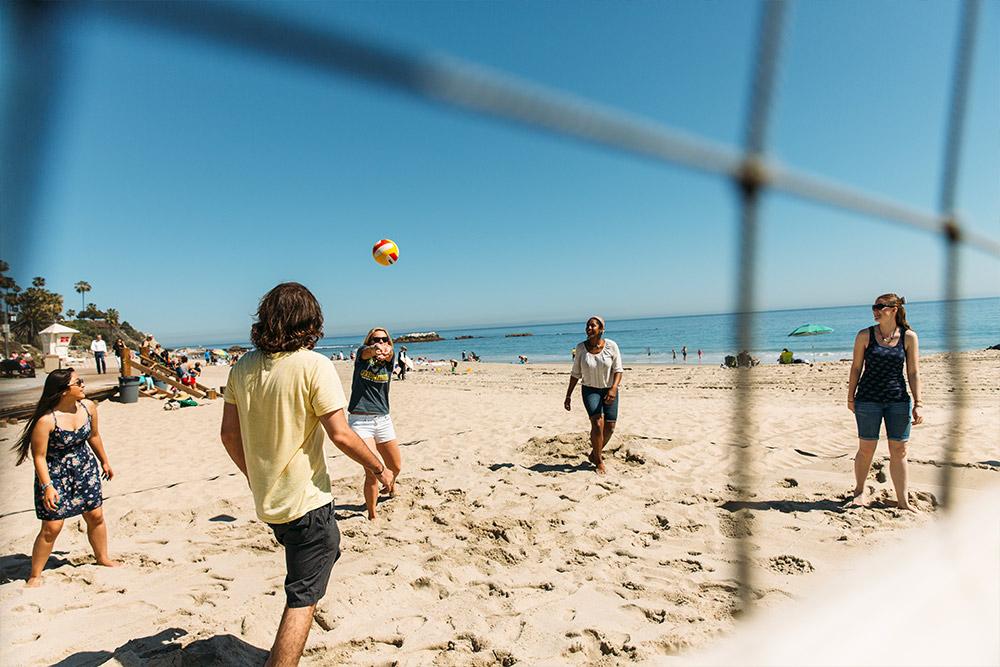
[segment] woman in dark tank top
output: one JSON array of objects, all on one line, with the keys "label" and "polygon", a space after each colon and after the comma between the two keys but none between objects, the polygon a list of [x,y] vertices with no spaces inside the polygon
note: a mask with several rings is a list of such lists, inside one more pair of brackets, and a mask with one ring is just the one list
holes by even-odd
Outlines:
[{"label": "woman in dark tank top", "polygon": [[866,482],[877,445],[881,428],[884,421],[890,455],[890,471],[899,509],[913,510],[908,501],[906,458],[911,425],[922,423],[922,406],[920,389],[918,337],[906,321],[905,300],[892,292],[877,297],[871,308],[876,325],[860,330],[856,337],[849,380],[848,407],[855,415],[858,429],[859,446],[854,465],[856,482],[852,504],[866,506],[870,499]]}]

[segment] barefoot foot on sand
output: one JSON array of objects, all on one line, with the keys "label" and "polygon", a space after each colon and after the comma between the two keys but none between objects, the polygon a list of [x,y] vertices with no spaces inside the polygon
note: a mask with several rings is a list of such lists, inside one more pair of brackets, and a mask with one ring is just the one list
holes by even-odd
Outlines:
[{"label": "barefoot foot on sand", "polygon": [[870,495],[866,489],[859,492],[855,491],[852,498],[849,502],[849,506],[860,507],[867,507],[870,502]]},{"label": "barefoot foot on sand", "polygon": [[592,451],[588,455],[588,459],[596,468],[596,472],[599,474],[606,474],[606,469],[602,459],[597,456],[596,452]]},{"label": "barefoot foot on sand", "polygon": [[111,559],[107,559],[103,560],[97,559],[97,565],[105,567],[119,567],[120,563],[117,561]]},{"label": "barefoot foot on sand", "polygon": [[29,577],[25,583],[25,587],[30,588],[36,588],[42,586],[43,580],[41,576],[36,577]]}]

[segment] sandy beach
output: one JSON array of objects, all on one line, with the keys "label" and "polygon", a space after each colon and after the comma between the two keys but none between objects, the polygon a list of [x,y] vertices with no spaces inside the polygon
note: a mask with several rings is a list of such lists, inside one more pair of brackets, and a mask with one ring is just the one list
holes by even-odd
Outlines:
[{"label": "sandy beach", "polygon": [[[754,454],[758,482],[748,510],[735,503],[728,473],[734,444],[730,430],[735,372],[713,366],[630,366],[624,374],[620,416],[605,476],[596,475],[586,461],[587,419],[577,396],[570,414],[562,409],[569,365],[461,364],[455,376],[442,369],[416,371],[392,385],[392,412],[405,459],[397,497],[382,503],[377,523],[365,520],[360,468],[327,443],[344,551],[315,619],[302,664],[609,664],[658,662],[707,645],[738,623],[734,565],[735,511],[750,511],[754,552],[754,596],[762,607],[799,604],[823,579],[850,571],[859,557],[903,539],[909,530],[935,521],[942,449],[948,429],[951,355],[933,355],[920,361],[926,423],[912,428],[909,471],[916,514],[895,510],[891,483],[880,474],[888,451],[881,441],[871,481],[878,500],[872,508],[845,508],[857,440],[854,419],[845,405],[849,363],[754,368]],[[80,518],[67,521],[38,590],[23,587],[37,522],[32,506],[30,463],[14,468],[10,448],[24,424],[1,427],[0,520],[0,665],[119,665],[254,664],[265,658],[284,603],[282,553],[268,527],[255,518],[249,489],[219,443],[222,400],[168,412],[158,400],[143,398],[136,404],[100,403],[101,431],[117,477],[104,487],[110,545],[122,568],[95,567]],[[1000,482],[997,441],[1000,418],[1000,352],[963,352],[968,407],[955,477],[957,502],[973,503]],[[224,386],[228,368],[211,367],[201,383]],[[335,362],[346,389],[350,384],[350,362]]]}]

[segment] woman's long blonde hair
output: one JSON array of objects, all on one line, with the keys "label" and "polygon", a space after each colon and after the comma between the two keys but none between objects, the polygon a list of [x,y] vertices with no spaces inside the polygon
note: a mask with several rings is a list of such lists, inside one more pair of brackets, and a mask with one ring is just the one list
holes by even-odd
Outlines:
[{"label": "woman's long blonde hair", "polygon": [[901,297],[894,293],[885,293],[875,298],[877,303],[880,299],[889,303],[889,305],[897,308],[895,319],[896,325],[902,329],[911,329],[910,325],[908,321],[905,307],[906,301],[905,297]]},{"label": "woman's long blonde hair", "polygon": [[381,327],[376,327],[369,330],[369,331],[365,337],[363,345],[368,346],[371,344],[370,341],[372,337],[375,332],[380,331],[384,332],[389,339],[390,346],[393,346],[393,342],[392,337],[390,333],[387,328]]}]

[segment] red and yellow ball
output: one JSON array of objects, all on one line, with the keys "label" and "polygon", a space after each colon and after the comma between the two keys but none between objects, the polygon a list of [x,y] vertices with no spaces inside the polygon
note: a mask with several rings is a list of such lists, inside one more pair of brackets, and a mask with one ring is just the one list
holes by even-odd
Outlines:
[{"label": "red and yellow ball", "polygon": [[393,264],[398,260],[399,254],[399,249],[394,241],[387,239],[381,239],[373,246],[372,254],[375,261],[382,266],[388,266]]}]

